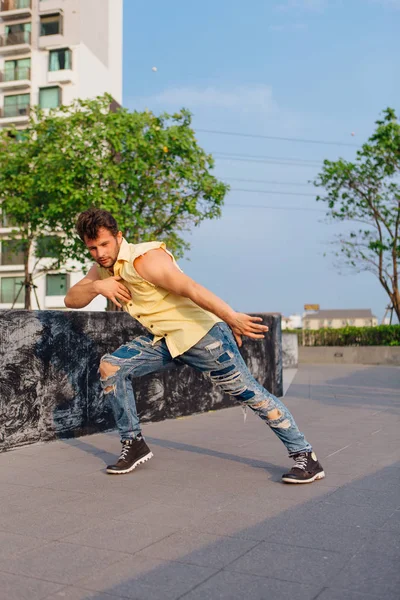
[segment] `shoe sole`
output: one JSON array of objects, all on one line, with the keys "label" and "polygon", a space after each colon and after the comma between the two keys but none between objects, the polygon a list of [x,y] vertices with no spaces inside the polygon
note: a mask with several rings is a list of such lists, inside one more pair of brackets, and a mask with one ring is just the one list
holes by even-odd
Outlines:
[{"label": "shoe sole", "polygon": [[286,478],[282,477],[282,481],[286,483],[293,484],[305,484],[314,482],[315,480],[319,480],[325,478],[325,474],[324,471],[318,473],[313,477],[309,479],[305,480],[297,480],[289,478],[285,479]]},{"label": "shoe sole", "polygon": [[127,469],[118,471],[106,469],[106,473],[114,475],[126,474],[132,471],[138,466],[146,462],[152,458],[154,453],[150,452],[149,453],[136,461],[132,466]]}]

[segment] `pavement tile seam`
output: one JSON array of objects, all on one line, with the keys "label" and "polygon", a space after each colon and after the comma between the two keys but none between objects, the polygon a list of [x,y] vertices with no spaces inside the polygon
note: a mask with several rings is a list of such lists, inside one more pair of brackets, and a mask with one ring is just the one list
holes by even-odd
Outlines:
[{"label": "pavement tile seam", "polygon": [[[226,568],[237,560],[244,557],[247,553],[253,550],[264,542],[256,541],[254,539],[254,545],[249,548],[239,555],[227,563],[217,571],[219,572],[226,569]],[[190,560],[184,560],[186,557],[170,559],[169,562],[175,562],[180,564],[187,565],[199,566],[198,563],[190,562]],[[227,536],[218,536],[218,538],[224,538],[233,539]],[[213,576],[217,574],[214,572]],[[139,550],[138,553],[143,551]],[[192,554],[192,552],[188,555]],[[160,541],[162,540],[157,540]],[[157,543],[159,542],[154,542]],[[155,544],[150,544],[153,545]]]},{"label": "pavement tile seam", "polygon": [[[66,586],[64,585],[63,587],[55,592],[48,594],[40,600],[51,600],[55,598],[55,593],[59,594],[62,592],[66,592],[69,590],[87,591],[93,593],[93,590],[88,590],[85,588],[78,587],[74,585],[70,585]],[[109,594],[106,592],[100,592],[103,598],[111,600],[133,600],[132,597],[117,595],[113,594]],[[93,596],[93,600],[95,600],[95,596]],[[61,598],[61,595],[56,597]],[[97,596],[97,592],[96,593]]]},{"label": "pavement tile seam", "polygon": [[[39,581],[43,581],[49,583],[54,583],[65,587],[65,582],[59,581],[55,579],[48,579],[31,575],[26,575],[20,571],[16,571],[8,569],[4,569],[4,566],[0,563],[0,572],[15,575],[20,577],[29,578],[35,579]],[[121,560],[121,557],[132,556],[127,553],[123,552],[115,552],[114,550],[115,559],[110,561],[109,566],[111,566],[117,563]],[[52,544],[56,542],[62,544],[72,546],[84,547],[83,543],[78,545],[62,541],[52,540],[50,543]],[[45,545],[50,545],[49,543]]]},{"label": "pavement tile seam", "polygon": [[[31,539],[37,540],[40,544],[40,549],[52,543],[55,540],[51,540],[31,535],[25,537],[23,534],[11,532],[7,530],[0,529],[0,533],[9,534],[23,538],[28,537]],[[36,548],[29,547],[25,549],[17,551],[10,556],[11,559],[17,556],[20,557],[24,554],[35,549]]]},{"label": "pavement tile seam", "polygon": [[[138,553],[148,549],[155,544],[157,544],[176,534],[181,532],[184,528],[177,528],[176,530],[170,533],[163,537],[151,542],[151,543],[138,549],[133,552],[129,552],[125,551],[123,552],[119,552],[119,554],[128,556],[132,556]],[[91,545],[79,542],[79,543],[70,542],[66,539],[72,534],[68,534],[56,540],[52,540],[63,544],[67,544],[71,546],[82,547],[93,549],[103,549],[107,550],[109,548],[102,547],[98,545]],[[119,523],[121,522],[114,519],[110,520],[115,521]],[[142,524],[141,522],[137,524]],[[1,565],[0,568],[1,571]]]},{"label": "pavement tile seam", "polygon": [[[223,567],[215,573],[211,575],[203,581],[197,584],[191,589],[187,591],[183,594],[176,598],[176,600],[182,600],[198,588],[202,586],[207,582],[214,578],[219,574],[223,572],[231,573],[232,572],[225,568],[227,567]],[[261,580],[265,580],[266,579],[280,581],[287,583],[293,583],[293,581],[288,581],[288,580],[275,577],[265,576],[260,575],[251,573],[251,577],[257,578]],[[315,600],[316,596],[310,600]],[[322,590],[318,592],[318,596],[319,595]]]},{"label": "pavement tile seam", "polygon": [[26,575],[18,571],[14,571],[9,569],[5,569],[0,565],[0,573],[10,574],[13,575],[24,578],[25,579],[33,579],[39,581],[44,581],[42,582],[57,584],[61,586],[65,586],[65,583],[52,579],[46,579],[44,578],[31,575]]}]

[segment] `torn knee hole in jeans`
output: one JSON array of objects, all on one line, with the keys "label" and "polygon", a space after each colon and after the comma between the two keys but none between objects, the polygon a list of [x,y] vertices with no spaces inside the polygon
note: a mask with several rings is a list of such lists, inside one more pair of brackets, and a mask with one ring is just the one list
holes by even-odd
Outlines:
[{"label": "torn knee hole in jeans", "polygon": [[[108,362],[104,361],[100,364],[99,370],[101,375],[100,380],[104,393],[106,394],[111,392],[115,392],[116,387],[115,378],[116,373],[120,370],[120,367]],[[107,385],[108,382],[111,385]]]},{"label": "torn knee hole in jeans", "polygon": [[285,418],[283,414],[279,409],[275,408],[267,413],[267,418],[270,426],[274,428],[287,429],[291,428],[291,423],[289,419]]},{"label": "torn knee hole in jeans", "polygon": [[[102,385],[104,394],[107,394],[113,392],[115,393],[116,389],[116,383],[112,382],[114,378],[111,376],[100,380]],[[109,383],[112,385],[107,385],[107,383]]]}]

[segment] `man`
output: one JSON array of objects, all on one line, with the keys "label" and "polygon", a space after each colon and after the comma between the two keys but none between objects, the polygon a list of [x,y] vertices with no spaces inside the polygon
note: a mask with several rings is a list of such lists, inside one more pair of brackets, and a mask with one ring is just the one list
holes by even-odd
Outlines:
[{"label": "man", "polygon": [[101,384],[105,395],[110,401],[121,438],[122,450],[117,463],[106,468],[109,474],[128,473],[153,456],[142,436],[132,386],[128,377],[138,377],[168,368],[172,365],[190,365],[207,376],[224,392],[230,394],[249,407],[265,421],[284,444],[295,461],[294,467],[281,477],[285,483],[309,483],[326,476],[310,445],[298,428],[291,414],[281,401],[266,390],[251,375],[238,351],[243,335],[256,339],[263,338],[268,328],[261,323],[263,319],[236,312],[222,300],[184,274],[162,242],[130,244],[124,239],[113,216],[106,211],[92,208],[80,214],[76,227],[79,235],[97,264],[93,265],[86,276],[69,290],[65,298],[67,308],[81,308],[86,306],[99,294],[125,310],[148,330],[149,335],[137,337],[101,359],[100,368]]}]

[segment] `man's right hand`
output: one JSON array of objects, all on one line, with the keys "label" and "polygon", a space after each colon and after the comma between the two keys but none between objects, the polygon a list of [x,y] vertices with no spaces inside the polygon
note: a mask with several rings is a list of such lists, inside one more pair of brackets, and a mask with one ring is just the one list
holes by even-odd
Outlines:
[{"label": "man's right hand", "polygon": [[122,279],[118,276],[113,276],[106,279],[101,280],[97,280],[93,282],[93,287],[97,294],[100,294],[109,299],[118,307],[122,308],[122,306],[117,299],[121,300],[123,302],[127,302],[131,301],[131,295],[129,291],[125,285],[121,283]]}]

